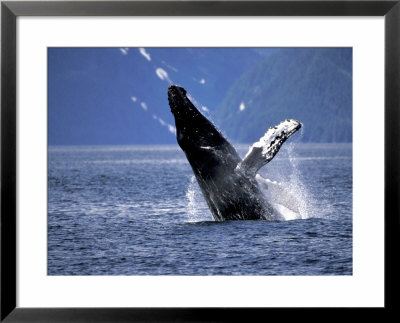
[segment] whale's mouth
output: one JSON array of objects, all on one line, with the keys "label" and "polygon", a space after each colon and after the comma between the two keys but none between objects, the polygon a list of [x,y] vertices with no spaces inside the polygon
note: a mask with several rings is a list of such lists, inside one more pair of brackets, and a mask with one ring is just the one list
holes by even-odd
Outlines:
[{"label": "whale's mouth", "polygon": [[187,93],[185,89],[181,87],[175,85],[171,85],[168,89],[168,100],[171,110],[172,113],[175,113],[179,107],[185,105],[187,98],[186,93]]}]

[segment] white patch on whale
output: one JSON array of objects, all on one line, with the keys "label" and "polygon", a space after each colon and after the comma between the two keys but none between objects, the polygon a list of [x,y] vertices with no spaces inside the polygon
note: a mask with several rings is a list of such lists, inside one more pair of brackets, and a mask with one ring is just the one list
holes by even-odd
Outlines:
[{"label": "white patch on whale", "polygon": [[260,138],[259,141],[254,143],[250,148],[250,149],[244,158],[245,159],[251,154],[254,148],[262,148],[262,153],[263,157],[267,157],[267,156],[271,151],[271,147],[279,143],[279,140],[282,136],[282,134],[288,134],[293,131],[295,125],[299,123],[294,119],[289,119],[282,122],[278,125],[274,127],[270,127],[263,137]]},{"label": "white patch on whale", "polygon": [[291,220],[304,218],[300,211],[301,201],[294,195],[290,192],[281,184],[275,181],[270,180],[262,177],[261,175],[257,174],[256,177],[257,182],[264,196],[271,204],[280,217],[285,220]]}]

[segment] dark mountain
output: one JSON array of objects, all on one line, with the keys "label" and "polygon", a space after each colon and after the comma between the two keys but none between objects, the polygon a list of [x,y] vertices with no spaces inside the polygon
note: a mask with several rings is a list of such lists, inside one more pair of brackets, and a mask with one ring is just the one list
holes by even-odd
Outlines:
[{"label": "dark mountain", "polygon": [[48,140],[50,145],[135,144],[154,144],[175,143],[174,121],[169,109],[167,98],[167,88],[171,83],[183,85],[191,95],[198,107],[207,115],[222,102],[228,90],[236,79],[263,60],[265,55],[260,55],[269,49],[258,50],[243,48],[115,48],[48,48]]},{"label": "dark mountain", "polygon": [[277,124],[284,119],[293,118],[303,122],[303,133],[302,140],[309,142],[352,142],[352,48],[286,48],[278,49],[266,56],[264,60],[246,72],[234,82],[223,101],[215,111],[214,117],[219,126],[230,139],[239,142],[253,142],[259,139],[269,127]]}]

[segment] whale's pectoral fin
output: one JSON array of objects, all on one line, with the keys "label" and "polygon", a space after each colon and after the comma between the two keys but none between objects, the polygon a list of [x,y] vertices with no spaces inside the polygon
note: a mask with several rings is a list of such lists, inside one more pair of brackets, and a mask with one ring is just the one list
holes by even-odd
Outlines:
[{"label": "whale's pectoral fin", "polygon": [[246,175],[254,177],[259,169],[273,159],[276,154],[284,142],[294,133],[301,128],[301,123],[293,119],[289,119],[282,122],[278,125],[274,127],[271,127],[259,141],[250,146],[250,148],[248,152],[241,162],[237,165],[236,169],[244,172]]}]

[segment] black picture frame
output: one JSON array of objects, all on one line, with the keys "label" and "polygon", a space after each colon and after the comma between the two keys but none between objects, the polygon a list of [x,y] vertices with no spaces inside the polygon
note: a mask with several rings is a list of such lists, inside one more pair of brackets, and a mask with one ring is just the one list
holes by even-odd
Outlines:
[{"label": "black picture frame", "polygon": [[[367,309],[368,317],[373,318],[372,314],[384,321],[383,315],[393,315],[397,308],[396,294],[399,283],[396,261],[399,254],[399,231],[400,226],[399,211],[400,198],[399,189],[399,164],[400,160],[399,139],[400,83],[400,0],[390,1],[383,0],[377,1],[288,1],[261,0],[257,1],[61,1],[1,1],[1,242],[1,313],[0,320],[6,322],[154,322],[200,322],[204,321],[221,322],[242,321],[243,316],[250,321],[266,318],[266,311],[274,311],[284,320],[286,308],[272,309],[238,308],[232,309],[222,308],[16,308],[17,291],[16,287],[16,211],[17,207],[16,192],[17,188],[16,173],[16,137],[17,133],[16,124],[16,20],[18,16],[383,16],[385,20],[385,154],[385,300],[385,308]],[[291,309],[309,318],[320,316],[308,313],[308,309]],[[336,309],[327,309],[329,318],[335,319]],[[347,309],[348,314],[353,310],[359,309]]]}]

